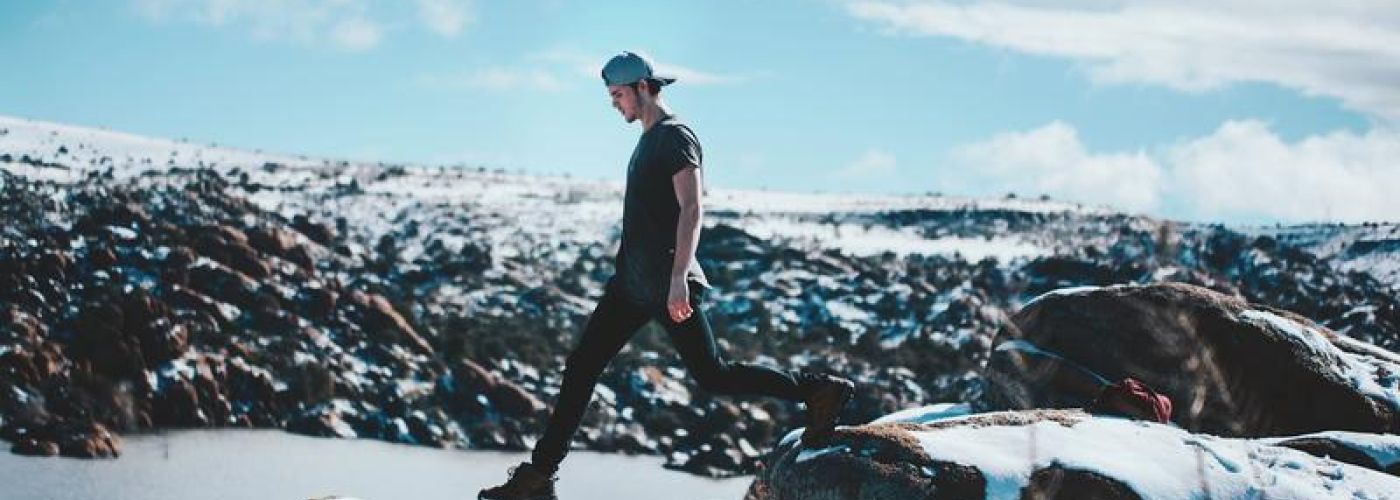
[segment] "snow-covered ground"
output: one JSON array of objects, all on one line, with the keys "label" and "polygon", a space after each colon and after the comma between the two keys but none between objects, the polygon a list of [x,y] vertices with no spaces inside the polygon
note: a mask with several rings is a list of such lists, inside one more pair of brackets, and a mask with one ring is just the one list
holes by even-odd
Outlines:
[{"label": "snow-covered ground", "polygon": [[[305,157],[250,151],[180,140],[153,138],[107,130],[26,119],[0,115],[0,154],[9,154],[14,158],[4,168],[33,179],[52,179],[58,181],[78,180],[83,174],[76,169],[103,170],[111,167],[116,175],[136,175],[146,170],[165,170],[171,166],[192,167],[240,166],[247,168],[270,162],[302,166],[319,166],[323,160],[312,160]],[[19,163],[24,155],[37,162],[57,164],[72,168],[40,167]]]},{"label": "snow-covered ground", "polygon": [[[247,175],[249,182],[274,187],[297,188],[290,192],[269,188],[249,195],[260,206],[289,215],[316,207],[353,221],[353,225],[373,238],[430,212],[422,207],[466,205],[515,219],[502,221],[503,232],[486,236],[494,240],[522,238],[542,243],[614,241],[621,212],[622,185],[618,183],[451,167],[397,166],[387,175],[385,165],[246,151],[214,145],[143,137],[117,132],[0,116],[0,151],[13,157],[3,168],[30,178],[72,182],[85,174],[77,169],[20,163],[26,155],[32,162],[103,171],[110,168],[114,177],[133,177],[149,170],[165,170],[171,167],[208,167]],[[862,257],[882,253],[960,256],[973,262],[991,256],[1003,262],[1042,255],[1046,250],[1016,237],[978,238],[951,237],[929,238],[914,231],[847,222],[818,222],[810,215],[837,213],[862,214],[901,210],[1002,210],[1024,212],[1097,212],[1075,204],[1014,199],[972,199],[955,197],[797,193],[721,188],[708,191],[706,201],[711,223],[728,223],[761,237],[806,241]],[[353,184],[368,195],[331,201],[320,196]]]},{"label": "snow-covered ground", "polygon": [[[265,208],[291,215],[312,207],[347,219],[373,241],[400,225],[455,206],[469,206],[502,216],[500,230],[484,236],[496,244],[506,240],[545,245],[563,242],[616,242],[623,186],[619,183],[455,167],[389,165],[242,150],[217,145],[146,137],[114,131],[0,116],[0,154],[11,155],[2,168],[29,178],[63,182],[81,179],[82,169],[111,172],[114,177],[131,177],[172,167],[208,167],[246,175],[249,182],[272,188],[252,193],[249,198]],[[1004,264],[1050,254],[1048,242],[1015,233],[975,237],[921,234],[913,228],[872,225],[858,216],[893,211],[1005,211],[1022,213],[1095,215],[1112,213],[1109,209],[1054,201],[1015,198],[981,199],[941,196],[803,193],[720,188],[707,191],[708,223],[727,223],[763,238],[783,238],[800,245],[804,242],[862,257],[884,253],[959,256],[971,262],[991,257]],[[1271,234],[1301,242],[1321,257],[1333,258],[1340,271],[1368,271],[1384,282],[1400,287],[1400,248],[1371,252],[1353,252],[1357,242],[1396,241],[1400,236],[1400,226],[1390,224],[1371,229],[1325,225],[1243,229],[1246,233]],[[325,195],[353,186],[367,195],[332,199]],[[514,245],[492,246],[509,253]]]},{"label": "snow-covered ground", "polygon": [[1321,258],[1331,259],[1337,269],[1343,272],[1359,271],[1369,273],[1383,283],[1389,284],[1395,291],[1400,291],[1400,220],[1359,225],[1310,224],[1282,227],[1254,227],[1238,228],[1242,233],[1254,235],[1269,235],[1287,243],[1299,245]]},{"label": "snow-covered ground", "polygon": [[[372,254],[370,247],[386,237],[395,243],[400,261],[411,262],[423,255],[458,255],[469,243],[490,250],[489,268],[482,275],[492,284],[504,277],[525,287],[535,287],[579,261],[581,251],[604,257],[614,252],[620,235],[622,183],[461,167],[391,165],[268,153],[0,116],[0,156],[0,168],[34,179],[70,182],[95,172],[126,180],[176,167],[207,167],[238,183],[251,202],[286,219],[309,214],[323,221],[342,220],[352,254]],[[1052,201],[1013,198],[977,199],[940,196],[802,193],[712,188],[706,193],[706,226],[729,225],[761,239],[792,248],[821,251],[834,250],[853,257],[924,255],[975,262],[990,258],[1007,270],[1037,258],[1069,252],[1086,243],[1076,230],[1105,231],[1106,224],[1124,224],[1151,235],[1155,222],[1145,219],[1125,220],[1108,210]],[[1255,232],[1302,243],[1341,270],[1366,270],[1389,285],[1400,287],[1400,245],[1363,253],[1351,250],[1357,241],[1383,240],[1394,225],[1374,229],[1319,225],[1294,228],[1254,228]],[[471,289],[449,278],[432,283],[419,304],[429,313],[445,312],[507,314],[514,294],[493,284]],[[918,316],[873,326],[875,302],[845,295],[844,299],[824,301],[823,312],[856,334],[878,329],[883,345],[894,347],[918,329]],[[765,287],[794,291],[814,286],[830,290],[854,286],[796,269],[772,268],[759,278]],[[776,320],[797,327],[805,305],[792,294],[774,299]],[[933,314],[965,293],[961,288],[944,289]],[[959,343],[969,338],[968,332],[952,332],[950,338]],[[520,272],[519,262],[529,262],[536,272]],[[935,216],[893,217],[889,213],[916,213]],[[569,307],[585,312],[591,304],[580,302]],[[909,290],[890,292],[906,298]],[[1069,219],[1072,223],[1039,223]]]},{"label": "snow-covered ground", "polygon": [[[1344,432],[1331,432],[1281,438],[1237,439],[1194,434],[1173,425],[1085,414],[1073,422],[1046,420],[1023,425],[938,425],[910,431],[929,458],[976,467],[986,479],[985,499],[1004,500],[1020,498],[1034,471],[1054,466],[1072,470],[1092,472],[1123,482],[1144,499],[1226,498],[1304,498],[1397,499],[1397,478],[1377,471],[1278,446],[1280,442],[1301,437],[1327,437],[1361,450],[1383,467],[1400,461],[1400,436]],[[978,416],[962,404],[942,404],[900,411],[870,423],[949,424]],[[863,454],[842,444],[820,449],[804,449],[794,461],[800,463],[831,454]],[[792,446],[802,437],[800,428],[788,434],[779,446]]]}]

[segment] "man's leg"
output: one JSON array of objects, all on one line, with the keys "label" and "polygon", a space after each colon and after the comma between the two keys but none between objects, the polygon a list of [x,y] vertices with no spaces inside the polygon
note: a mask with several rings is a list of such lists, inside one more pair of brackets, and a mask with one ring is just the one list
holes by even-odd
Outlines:
[{"label": "man's leg", "polygon": [[663,313],[658,319],[668,333],[685,366],[701,387],[708,391],[720,394],[735,395],[741,394],[771,396],[796,401],[802,400],[803,396],[798,381],[789,373],[754,364],[732,363],[724,360],[719,350],[711,327],[696,298],[692,298],[693,315],[680,323],[675,323]]},{"label": "man's leg", "polygon": [[692,294],[691,303],[694,314],[680,323],[674,323],[663,310],[658,319],[668,332],[683,361],[703,389],[722,394],[751,394],[771,396],[804,402],[808,424],[801,440],[808,445],[820,445],[830,439],[842,409],[852,396],[855,384],[842,377],[816,373],[791,374],[757,365],[730,363],[721,358],[712,330],[699,304],[699,294]]},{"label": "man's leg", "polygon": [[634,333],[650,319],[645,311],[627,302],[624,297],[608,289],[590,316],[577,345],[567,358],[561,388],[544,433],[534,449],[531,463],[550,472],[555,471],[568,450],[569,442],[579,426],[601,372],[628,341]]}]

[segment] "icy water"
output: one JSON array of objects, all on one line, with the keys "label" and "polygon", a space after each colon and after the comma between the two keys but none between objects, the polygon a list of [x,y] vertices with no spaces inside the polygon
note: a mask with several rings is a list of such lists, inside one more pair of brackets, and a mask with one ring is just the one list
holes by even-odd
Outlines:
[{"label": "icy water", "polygon": [[[72,500],[307,499],[341,496],[367,500],[412,499],[473,499],[480,488],[504,479],[507,468],[526,458],[524,453],[441,450],[366,440],[347,440],[306,437],[275,430],[200,430],[125,437],[122,458],[114,460],[21,457],[0,449],[0,500]],[[633,457],[576,451],[563,463],[558,484],[560,500],[625,499],[740,500],[751,479],[745,478],[714,480],[662,469],[659,457]]]}]

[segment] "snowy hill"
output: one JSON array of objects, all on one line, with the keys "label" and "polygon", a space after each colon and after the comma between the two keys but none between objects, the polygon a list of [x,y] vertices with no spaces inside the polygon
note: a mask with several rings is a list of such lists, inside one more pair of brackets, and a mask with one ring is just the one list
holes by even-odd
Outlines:
[{"label": "snowy hill", "polygon": [[[0,214],[0,363],[12,368],[0,380],[0,437],[25,444],[25,452],[83,452],[85,448],[59,446],[67,437],[121,431],[177,426],[249,425],[444,446],[520,448],[533,439],[542,407],[558,391],[560,364],[611,271],[621,213],[621,184],[551,176],[533,176],[486,169],[381,164],[259,153],[0,116]],[[716,188],[707,193],[707,225],[697,254],[716,287],[707,307],[729,356],[789,368],[831,369],[850,375],[868,388],[847,410],[847,421],[865,421],[907,407],[980,397],[982,365],[1008,315],[1044,291],[1069,286],[1173,281],[1197,284],[1307,316],[1340,333],[1394,350],[1400,347],[1400,327],[1389,225],[1354,228],[1312,227],[1243,230],[1169,221],[1044,200],[784,193]],[[710,475],[749,471],[782,431],[798,423],[796,406],[771,400],[711,397],[690,382],[663,335],[640,333],[604,376],[577,444],[594,449],[663,454],[672,466]]]}]

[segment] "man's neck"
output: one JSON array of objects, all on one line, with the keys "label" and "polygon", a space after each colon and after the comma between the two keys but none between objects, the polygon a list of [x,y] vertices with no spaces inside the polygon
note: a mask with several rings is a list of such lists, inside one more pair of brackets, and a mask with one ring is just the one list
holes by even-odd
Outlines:
[{"label": "man's neck", "polygon": [[641,109],[641,119],[644,133],[659,121],[670,115],[668,111],[662,103],[658,101],[654,101]]}]

